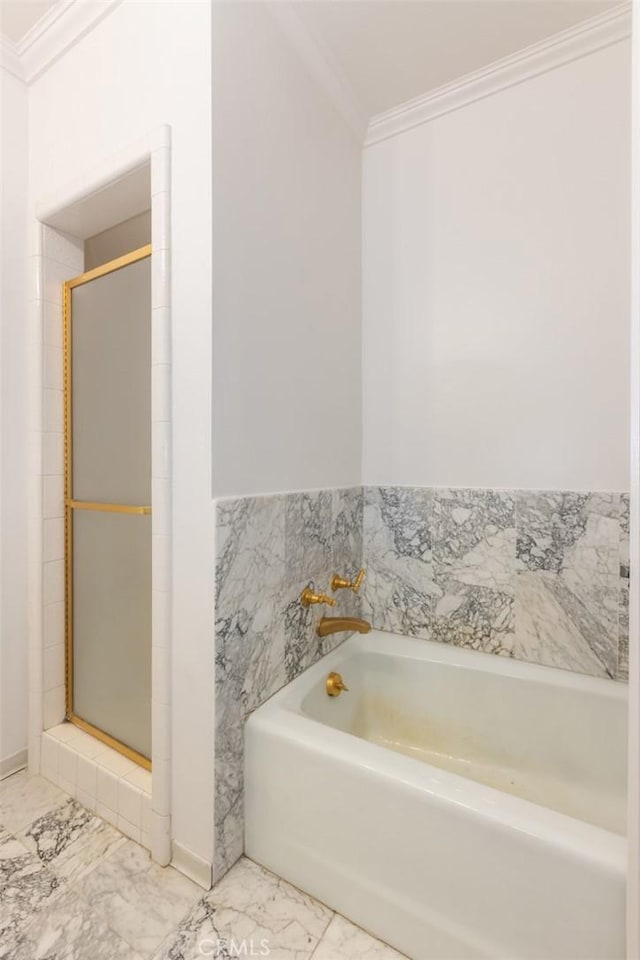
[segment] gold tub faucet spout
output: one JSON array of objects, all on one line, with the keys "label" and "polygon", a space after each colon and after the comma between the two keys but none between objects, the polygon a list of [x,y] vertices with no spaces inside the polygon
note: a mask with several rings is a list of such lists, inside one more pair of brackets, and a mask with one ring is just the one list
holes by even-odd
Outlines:
[{"label": "gold tub faucet spout", "polygon": [[347,631],[356,631],[363,634],[368,633],[371,629],[371,624],[363,619],[354,617],[322,617],[318,624],[317,631],[318,636],[325,637],[338,632]]}]

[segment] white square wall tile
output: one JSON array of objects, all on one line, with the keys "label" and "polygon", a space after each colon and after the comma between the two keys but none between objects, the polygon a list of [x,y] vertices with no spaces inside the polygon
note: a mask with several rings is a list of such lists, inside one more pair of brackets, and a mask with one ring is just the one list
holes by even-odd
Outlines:
[{"label": "white square wall tile", "polygon": [[94,804],[97,796],[97,764],[94,760],[78,754],[77,759],[77,782],[78,790],[93,798]]},{"label": "white square wall tile", "polygon": [[[171,183],[171,177],[170,148],[166,147],[159,147],[152,151],[151,162],[151,191],[152,197],[159,193],[165,192],[169,194]],[[152,210],[154,202],[152,199]]]},{"label": "white square wall tile", "polygon": [[125,818],[118,814],[117,819],[117,828],[126,836],[138,843],[140,843],[141,833],[140,829]]},{"label": "white square wall tile", "polygon": [[46,345],[61,348],[63,347],[63,313],[61,305],[52,303],[48,301],[44,303],[44,337]]},{"label": "white square wall tile", "polygon": [[40,766],[40,775],[56,784],[58,775],[58,755],[59,741],[45,732],[41,739]]},{"label": "white square wall tile", "polygon": [[46,562],[43,566],[43,602],[45,605],[64,600],[64,562],[61,558],[60,560]]},{"label": "white square wall tile", "polygon": [[118,787],[119,777],[115,773],[97,765],[97,795],[98,803],[107,807],[117,815],[118,806]]},{"label": "white square wall tile", "polygon": [[78,757],[71,743],[60,743],[58,755],[58,774],[60,780],[64,780],[77,786],[77,765]]},{"label": "white square wall tile", "polygon": [[155,589],[152,592],[152,613],[153,635],[152,641],[154,649],[167,648],[170,646],[170,624],[171,614],[170,595],[168,591]]},{"label": "white square wall tile", "polygon": [[43,514],[45,518],[50,518],[63,517],[64,513],[64,482],[62,476],[45,476],[43,479]]},{"label": "white square wall tile", "polygon": [[159,535],[152,531],[152,590],[157,591],[168,592],[170,587],[171,540],[169,536]]},{"label": "white square wall tile", "polygon": [[171,492],[170,481],[166,479],[152,478],[152,506],[153,510],[152,519],[153,534],[169,537],[171,533]]},{"label": "white square wall tile", "polygon": [[62,390],[44,389],[44,428],[45,432],[56,433],[62,435],[64,430],[64,396]]},{"label": "white square wall tile", "polygon": [[96,804],[96,812],[100,817],[113,826],[117,828],[117,812],[98,800]]},{"label": "white square wall tile", "polygon": [[124,779],[142,791],[143,794],[151,795],[152,789],[152,773],[150,771],[138,766],[136,770],[126,775]]},{"label": "white square wall tile", "polygon": [[171,368],[167,363],[152,365],[151,372],[152,414],[152,422],[170,421],[171,399],[171,391],[170,378]]},{"label": "white square wall tile", "polygon": [[[153,700],[152,705],[153,754],[153,761],[166,760],[170,759],[171,755],[171,721],[170,712],[167,708],[166,705]],[[153,657],[159,653],[158,652],[155,647],[152,652]]]},{"label": "white square wall tile", "polygon": [[139,830],[141,828],[142,814],[142,793],[140,789],[124,779],[120,779],[118,786],[118,816],[123,817],[130,823]]},{"label": "white square wall tile", "polygon": [[159,761],[154,762],[153,776],[152,815],[170,816],[170,774],[169,761]]},{"label": "white square wall tile", "polygon": [[60,518],[48,518],[44,520],[43,531],[44,531],[43,560],[46,562],[57,560],[64,559],[64,520],[61,516]]},{"label": "white square wall tile", "polygon": [[99,757],[110,750],[106,745],[95,737],[82,731],[80,738],[73,741],[74,748],[79,756],[84,756],[97,762]]},{"label": "white square wall tile", "polygon": [[171,361],[170,320],[170,307],[159,307],[152,310],[151,345],[151,352],[152,364],[169,364]]},{"label": "white square wall tile", "polygon": [[78,727],[67,721],[63,721],[57,725],[47,730],[47,735],[52,737],[61,742],[67,742],[80,736],[81,732]]},{"label": "white square wall tile", "polygon": [[151,796],[143,794],[142,799],[141,832],[144,833],[150,834],[151,828],[152,813],[151,806]]},{"label": "white square wall tile", "polygon": [[170,427],[169,423],[164,421],[160,421],[152,424],[152,477],[160,479],[168,479],[169,475]]},{"label": "white square wall tile", "polygon": [[45,691],[43,695],[43,725],[45,730],[55,726],[63,721],[65,714],[65,687],[62,686]]},{"label": "white square wall tile", "polygon": [[62,476],[64,471],[63,435],[59,433],[44,432],[43,437],[43,473],[47,476]]},{"label": "white square wall tile", "polygon": [[61,348],[49,345],[45,345],[44,352],[44,385],[46,389],[63,390],[63,352]]},{"label": "white square wall tile", "polygon": [[94,814],[97,808],[97,802],[96,797],[86,793],[78,786],[76,794],[76,799],[80,804]]},{"label": "white square wall tile", "polygon": [[65,606],[63,600],[55,603],[45,606],[43,612],[43,620],[44,646],[54,646],[64,642],[65,636]]},{"label": "white square wall tile", "polygon": [[169,705],[171,701],[171,678],[169,656],[169,652],[168,648],[160,648],[152,647],[152,715],[155,715],[154,705]]},{"label": "white square wall tile", "polygon": [[153,252],[151,259],[151,301],[152,309],[170,306],[170,252],[166,248]]},{"label": "white square wall tile", "polygon": [[65,682],[65,644],[56,644],[58,645],[45,647],[43,654],[43,689],[46,691],[62,686]]},{"label": "white square wall tile", "polygon": [[168,193],[164,192],[160,192],[153,196],[151,215],[151,234],[153,251],[168,250],[171,245],[170,241],[171,237],[170,210],[170,197]]},{"label": "white square wall tile", "polygon": [[114,750],[110,749],[97,757],[97,762],[100,767],[110,772],[119,778],[133,772],[136,768],[136,764],[121,754]]}]

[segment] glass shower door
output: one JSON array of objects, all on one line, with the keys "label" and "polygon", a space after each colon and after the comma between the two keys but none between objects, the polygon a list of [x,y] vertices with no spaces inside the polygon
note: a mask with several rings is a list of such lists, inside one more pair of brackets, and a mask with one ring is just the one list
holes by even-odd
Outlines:
[{"label": "glass shower door", "polygon": [[65,283],[65,511],[67,671],[67,715],[70,720],[148,768],[151,748],[151,371],[150,247],[145,247]]}]

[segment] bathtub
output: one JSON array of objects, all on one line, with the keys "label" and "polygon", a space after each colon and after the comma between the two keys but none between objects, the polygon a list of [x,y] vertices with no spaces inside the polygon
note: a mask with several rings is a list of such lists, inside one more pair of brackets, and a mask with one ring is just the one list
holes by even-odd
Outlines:
[{"label": "bathtub", "polygon": [[[465,958],[616,960],[625,954],[626,689],[616,683],[425,641],[376,632],[351,638],[256,710],[245,727],[245,818],[246,854],[415,960]],[[339,671],[350,690],[330,699],[324,688],[328,672]]]}]

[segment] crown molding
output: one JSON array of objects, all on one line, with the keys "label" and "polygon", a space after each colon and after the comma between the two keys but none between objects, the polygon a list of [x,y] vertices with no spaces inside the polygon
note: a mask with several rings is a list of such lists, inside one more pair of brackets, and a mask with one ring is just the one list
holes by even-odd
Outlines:
[{"label": "crown molding", "polygon": [[365,139],[365,148],[421,125],[441,116],[626,39],[631,36],[631,3],[623,3],[609,11],[580,23],[457,80],[375,116],[369,122]]},{"label": "crown molding", "polygon": [[18,79],[24,82],[24,70],[15,44],[3,35],[0,35],[0,67]]},{"label": "crown molding", "polygon": [[39,77],[69,49],[87,34],[120,4],[123,0],[59,0],[34,25],[17,44],[12,44],[6,37],[0,37],[0,65],[29,84]]},{"label": "crown molding", "polygon": [[369,119],[368,113],[359,101],[354,90],[342,73],[329,49],[301,18],[294,5],[289,3],[269,2],[264,5],[271,14],[318,82],[322,86],[361,144],[364,139]]}]

